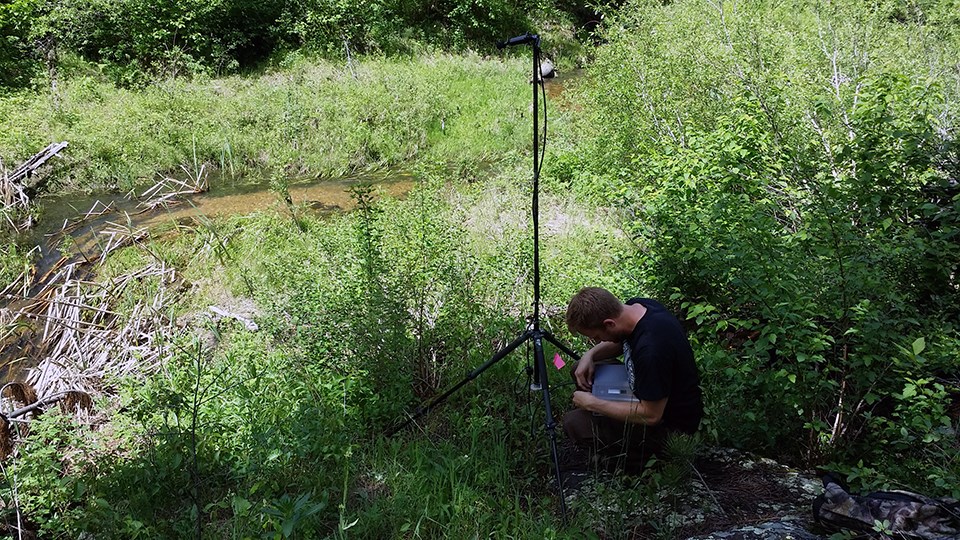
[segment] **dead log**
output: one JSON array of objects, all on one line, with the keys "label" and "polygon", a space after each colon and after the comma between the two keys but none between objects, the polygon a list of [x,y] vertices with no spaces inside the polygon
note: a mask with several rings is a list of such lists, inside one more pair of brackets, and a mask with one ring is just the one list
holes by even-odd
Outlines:
[{"label": "dead log", "polygon": [[[8,181],[20,184],[23,184],[25,179],[31,178],[34,172],[61,151],[68,146],[67,141],[57,143],[53,143],[49,145],[44,149],[30,158],[15,169],[8,177]],[[24,186],[26,193],[32,200],[42,186],[38,184],[33,186]]]},{"label": "dead log", "polygon": [[[82,411],[89,412],[92,408],[92,399],[87,393],[73,390],[50,395],[27,405],[14,410],[8,413],[0,413],[0,460],[4,459],[12,453],[15,439],[13,420],[29,413],[39,414],[46,407],[58,403],[65,414]],[[21,428],[19,432],[19,437],[25,436],[26,432]],[[23,385],[27,391],[27,397],[32,390],[29,386]],[[3,388],[15,388],[10,383]]]},{"label": "dead log", "polygon": [[[72,394],[84,394],[83,392],[71,391],[66,391],[47,396],[38,400],[33,403],[4,414],[0,414],[0,417],[9,422],[10,419],[17,418],[31,412],[37,411],[43,408],[58,402]],[[86,397],[89,401],[89,396]]]}]

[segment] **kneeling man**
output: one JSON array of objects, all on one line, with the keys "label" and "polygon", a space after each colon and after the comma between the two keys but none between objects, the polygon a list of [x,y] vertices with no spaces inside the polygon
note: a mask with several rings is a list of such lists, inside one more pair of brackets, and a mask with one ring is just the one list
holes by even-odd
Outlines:
[{"label": "kneeling man", "polygon": [[[566,315],[567,325],[572,332],[582,334],[596,343],[577,363],[573,375],[578,389],[572,397],[577,408],[564,415],[563,424],[566,435],[579,446],[597,454],[610,466],[622,466],[629,471],[640,471],[651,455],[660,452],[668,435],[673,431],[692,434],[696,431],[703,415],[702,396],[697,368],[687,336],[678,319],[657,301],[634,297],[624,304],[604,288],[587,287],[581,290],[570,300]],[[599,398],[591,393],[595,369],[598,364],[615,362],[622,355],[628,383],[637,401],[612,401]]]}]

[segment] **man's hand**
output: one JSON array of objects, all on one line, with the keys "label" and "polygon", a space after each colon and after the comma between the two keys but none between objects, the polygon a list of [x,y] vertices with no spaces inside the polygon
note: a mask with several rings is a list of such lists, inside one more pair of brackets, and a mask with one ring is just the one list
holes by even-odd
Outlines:
[{"label": "man's hand", "polygon": [[589,392],[583,391],[575,391],[572,397],[572,402],[576,407],[587,410],[592,410],[591,406],[599,399]]},{"label": "man's hand", "polygon": [[594,377],[594,360],[586,355],[583,356],[577,364],[574,376],[578,389],[588,391],[592,389],[592,384]]}]

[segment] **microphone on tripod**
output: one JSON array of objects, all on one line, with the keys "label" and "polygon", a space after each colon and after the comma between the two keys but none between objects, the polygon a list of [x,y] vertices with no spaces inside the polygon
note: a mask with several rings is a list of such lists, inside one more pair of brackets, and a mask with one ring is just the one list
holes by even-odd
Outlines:
[{"label": "microphone on tripod", "polygon": [[508,40],[497,42],[496,46],[499,50],[509,46],[513,46],[536,42],[539,42],[539,35],[527,33],[526,34],[507,39]]},{"label": "microphone on tripod", "polygon": [[[533,152],[532,156],[533,187],[531,213],[533,228],[533,313],[528,326],[517,338],[498,351],[483,364],[467,374],[465,378],[443,393],[417,409],[398,425],[388,430],[388,435],[392,436],[441,404],[450,396],[526,342],[532,341],[534,357],[531,389],[542,392],[545,418],[544,427],[549,440],[550,451],[558,489],[561,512],[565,525],[567,520],[566,502],[563,493],[563,481],[557,447],[556,424],[551,403],[544,350],[544,340],[572,358],[579,361],[580,356],[563,344],[549,332],[540,327],[541,302],[540,297],[539,214],[539,190],[540,158],[538,111],[538,90],[543,91],[542,78],[549,78],[554,72],[552,62],[541,62],[540,37],[535,34],[526,33],[497,43],[498,49],[525,44],[532,44],[532,82],[537,82],[532,89]],[[546,143],[546,107],[544,107],[544,146]]]}]

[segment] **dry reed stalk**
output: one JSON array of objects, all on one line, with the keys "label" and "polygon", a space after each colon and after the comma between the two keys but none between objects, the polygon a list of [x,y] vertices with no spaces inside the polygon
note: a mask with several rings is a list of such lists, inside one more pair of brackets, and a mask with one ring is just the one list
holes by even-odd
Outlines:
[{"label": "dry reed stalk", "polygon": [[125,226],[112,222],[108,222],[106,228],[100,233],[108,237],[106,244],[102,248],[100,262],[104,262],[109,254],[118,249],[132,245],[142,240],[148,236],[148,229],[144,228],[135,228],[131,226]]},{"label": "dry reed stalk", "polygon": [[[97,391],[104,378],[125,376],[154,369],[170,354],[164,345],[171,336],[173,326],[162,310],[168,299],[167,288],[177,280],[174,270],[163,265],[152,265],[138,271],[116,278],[105,284],[95,284],[79,281],[68,281],[62,284],[48,302],[42,342],[44,346],[40,364],[28,374],[27,381],[36,387],[40,395],[78,390],[87,393]],[[111,302],[120,296],[127,287],[146,277],[158,277],[161,284],[152,298],[137,303],[129,314],[123,319],[112,309]]]},{"label": "dry reed stalk", "polygon": [[2,159],[0,159],[0,193],[5,208],[28,205],[29,199],[20,183],[15,181],[13,177],[8,173],[3,163]]},{"label": "dry reed stalk", "polygon": [[77,221],[86,221],[92,218],[101,216],[114,210],[114,202],[112,201],[106,205],[99,200],[97,200],[87,212]]},{"label": "dry reed stalk", "polygon": [[[11,228],[17,232],[28,229],[33,225],[32,218],[29,211],[30,200],[23,185],[8,173],[0,159],[0,200],[4,206],[0,211]],[[20,224],[14,222],[14,217],[21,217],[25,220]]]},{"label": "dry reed stalk", "polygon": [[181,169],[189,176],[192,182],[193,183],[187,184],[194,189],[196,193],[201,193],[209,190],[209,185],[208,176],[206,172],[206,164],[202,164],[197,172],[191,172],[185,165],[181,165]]},{"label": "dry reed stalk", "polygon": [[68,259],[61,257],[48,271],[35,281],[39,284],[53,283],[67,279],[59,274],[63,271],[66,271],[72,273],[75,267],[75,263],[69,263]]},{"label": "dry reed stalk", "polygon": [[168,177],[164,177],[158,182],[141,194],[140,199],[147,199],[140,203],[140,207],[151,210],[172,203],[181,202],[177,199],[183,196],[206,192],[209,188],[205,166],[204,164],[196,174],[192,174],[186,167],[180,166],[190,177],[191,183]]},{"label": "dry reed stalk", "polygon": [[[70,262],[62,258],[35,286],[41,290],[30,298],[26,288],[17,296],[18,283],[7,286],[0,294],[17,302],[0,311],[4,334],[3,341],[16,338],[17,331],[26,327],[40,337],[19,352],[27,360],[38,361],[36,367],[26,370],[26,383],[14,383],[0,389],[0,399],[6,391],[13,399],[6,402],[33,403],[9,413],[25,414],[43,409],[63,398],[60,406],[73,411],[88,411],[92,405],[91,394],[102,389],[104,379],[137,375],[157,369],[172,354],[168,346],[178,329],[165,314],[165,309],[175,298],[170,289],[177,290],[177,272],[161,261],[103,282],[84,279],[92,265],[87,261]],[[102,233],[109,236],[101,258],[118,248],[140,242],[146,235],[146,230],[111,223]],[[115,306],[128,290],[148,278],[157,279],[159,285],[151,296],[142,299],[128,312],[121,315]],[[0,412],[0,456],[12,450],[14,432],[9,429],[12,418]],[[100,208],[95,205],[87,215],[106,211],[109,207]],[[27,389],[36,388],[32,395]]]},{"label": "dry reed stalk", "polygon": [[[23,292],[23,283],[28,282],[27,271],[23,272],[9,284],[0,293],[0,298],[4,298],[10,300],[22,298],[26,295]],[[14,293],[18,288],[21,293]]]},{"label": "dry reed stalk", "polygon": [[115,210],[115,204],[112,200],[109,204],[105,204],[98,199],[85,214],[73,220],[64,220],[64,223],[60,230],[50,235],[51,242],[57,238],[61,238],[66,234],[70,234],[82,226],[86,222],[110,213]]}]

